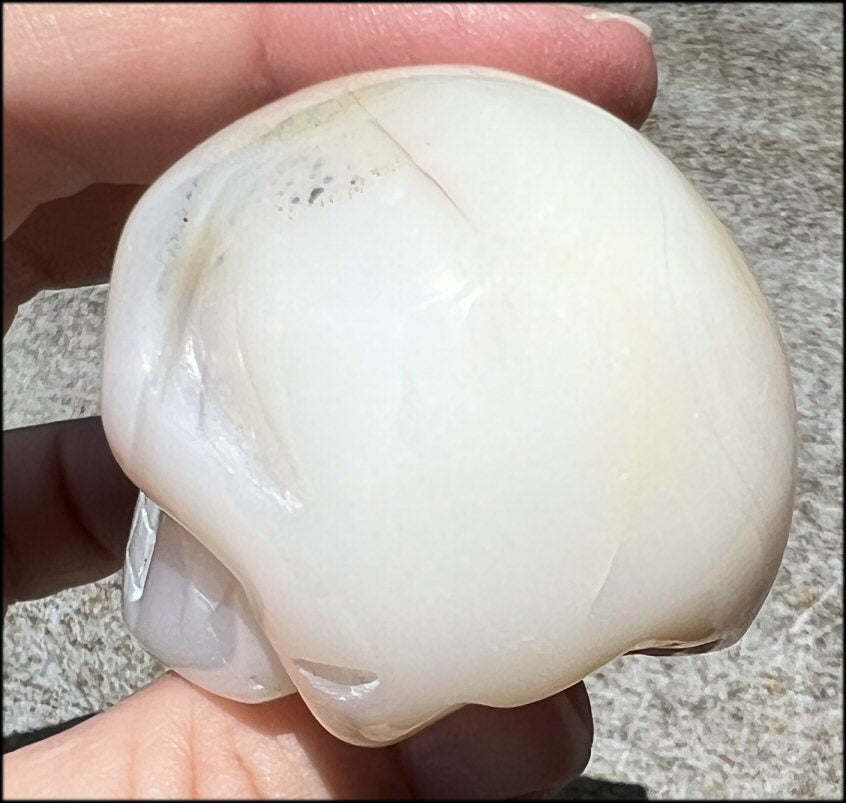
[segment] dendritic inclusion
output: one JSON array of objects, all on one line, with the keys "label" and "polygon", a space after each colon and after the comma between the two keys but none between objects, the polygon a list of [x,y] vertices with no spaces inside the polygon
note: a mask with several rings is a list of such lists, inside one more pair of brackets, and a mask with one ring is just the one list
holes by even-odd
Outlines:
[{"label": "dendritic inclusion", "polygon": [[142,489],[125,575],[125,614],[131,628],[150,650],[198,685],[234,699],[257,701],[298,691],[324,726],[347,741],[371,746],[399,740],[466,702],[515,707],[554,694],[628,650],[733,643],[762,604],[778,568],[791,520],[796,455],[792,385],[777,327],[737,247],[696,191],[642,135],[585,101],[520,76],[468,67],[418,67],[343,78],[297,93],[235,123],[184,157],[148,190],[128,221],[116,258],[108,312],[102,412],[110,443],[124,470]]}]

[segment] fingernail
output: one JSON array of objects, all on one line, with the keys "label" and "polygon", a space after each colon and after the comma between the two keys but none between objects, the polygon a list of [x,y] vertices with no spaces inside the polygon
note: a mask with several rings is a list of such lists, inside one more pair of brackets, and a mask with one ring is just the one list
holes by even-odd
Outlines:
[{"label": "fingernail", "polygon": [[637,18],[627,15],[612,12],[597,10],[589,10],[583,16],[583,18],[596,23],[614,20],[628,24],[634,27],[651,43],[654,41],[653,29],[647,24]]},{"label": "fingernail", "polygon": [[572,687],[546,700],[555,706],[560,716],[560,726],[567,735],[569,742],[569,751],[576,759],[578,753],[584,752],[584,763],[586,764],[589,757],[589,749],[592,742],[593,734],[592,720],[589,711],[586,713],[582,704],[575,699],[579,691],[578,687]]},{"label": "fingernail", "polygon": [[569,704],[580,719],[591,739],[593,735],[593,726],[592,711],[589,696],[583,682],[582,682],[555,696],[560,700],[562,705]]}]

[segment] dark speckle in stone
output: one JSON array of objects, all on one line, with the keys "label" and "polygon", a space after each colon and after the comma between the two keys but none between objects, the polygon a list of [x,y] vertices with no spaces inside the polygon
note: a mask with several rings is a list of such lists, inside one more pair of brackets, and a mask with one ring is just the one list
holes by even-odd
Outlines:
[{"label": "dark speckle in stone", "polygon": [[308,202],[310,206],[324,191],[324,187],[316,187],[311,190]]},{"label": "dark speckle in stone", "polygon": [[330,184],[334,180],[332,176],[326,176],[323,180],[323,184],[326,185]]},{"label": "dark speckle in stone", "polygon": [[291,203],[293,204],[297,204],[301,201],[300,200],[299,196],[295,196],[291,199]]}]

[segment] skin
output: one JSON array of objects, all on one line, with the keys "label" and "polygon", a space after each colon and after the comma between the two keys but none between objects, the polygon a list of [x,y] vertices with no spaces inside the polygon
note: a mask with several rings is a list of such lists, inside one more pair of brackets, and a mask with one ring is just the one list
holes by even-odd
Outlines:
[{"label": "skin", "polygon": [[[293,90],[341,74],[408,63],[474,63],[523,73],[580,94],[637,126],[647,117],[656,92],[656,67],[650,43],[639,29],[616,19],[589,19],[590,9],[577,6],[225,5],[5,5],[4,10],[4,248],[4,332],[21,304],[43,289],[80,286],[107,281],[116,242],[132,205],[152,180],[182,154],[224,125]],[[378,750],[348,746],[323,731],[297,696],[253,707],[213,697],[168,674],[113,708],[64,733],[4,756],[5,797],[219,797],[356,798],[519,797],[559,788],[585,768],[592,736],[590,709],[583,683],[549,699],[516,709],[467,707],[398,745]],[[97,579],[119,569],[137,491],[114,463],[98,418],[4,432],[4,606]]]}]

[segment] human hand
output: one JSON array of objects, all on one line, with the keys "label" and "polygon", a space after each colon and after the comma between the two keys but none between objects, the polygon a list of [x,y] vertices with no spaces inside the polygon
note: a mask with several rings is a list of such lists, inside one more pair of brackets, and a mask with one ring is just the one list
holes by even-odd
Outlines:
[{"label": "human hand", "polygon": [[[4,228],[4,327],[8,327],[18,305],[42,289],[106,282],[120,229],[141,191],[169,164],[217,129],[285,93],[339,74],[408,63],[471,63],[522,72],[582,95],[637,125],[646,117],[655,94],[655,63],[649,43],[638,28],[578,6],[439,6],[5,5]],[[6,793],[8,797],[514,797],[561,786],[585,767],[591,742],[590,710],[583,684],[543,701],[516,709],[464,708],[400,744],[378,750],[353,747],[334,738],[318,725],[297,695],[255,707],[216,698],[169,674],[110,710],[62,734],[4,757]],[[104,576],[120,567],[136,492],[114,463],[97,418],[6,432],[4,439],[4,603],[43,595]]]}]

